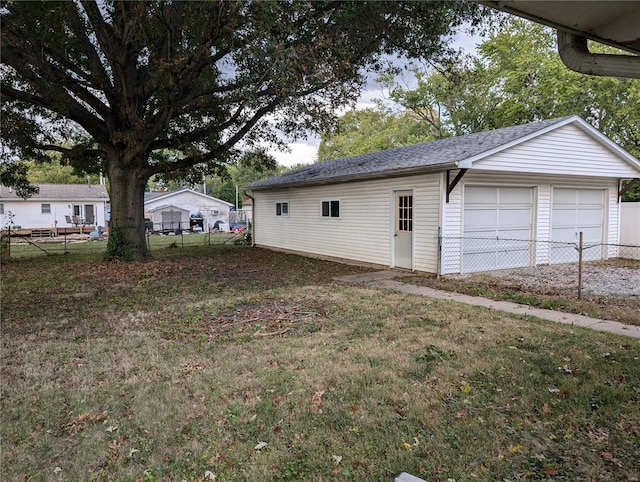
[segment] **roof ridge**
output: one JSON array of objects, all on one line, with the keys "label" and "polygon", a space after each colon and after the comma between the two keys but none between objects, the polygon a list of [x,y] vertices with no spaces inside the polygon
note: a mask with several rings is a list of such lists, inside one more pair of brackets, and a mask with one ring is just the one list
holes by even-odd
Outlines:
[{"label": "roof ridge", "polygon": [[535,133],[555,124],[562,123],[572,118],[581,119],[577,114],[557,118],[542,120],[495,129],[456,136],[352,156],[317,162],[249,185],[244,189],[265,189],[302,184],[314,184],[326,182],[352,179],[356,177],[380,177],[391,172],[399,175],[421,170],[443,168],[450,164],[453,168],[461,161]]}]

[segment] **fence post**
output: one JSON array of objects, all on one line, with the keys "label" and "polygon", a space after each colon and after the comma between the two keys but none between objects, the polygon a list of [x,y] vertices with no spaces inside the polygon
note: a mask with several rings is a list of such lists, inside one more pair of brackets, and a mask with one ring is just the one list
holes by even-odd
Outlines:
[{"label": "fence post", "polygon": [[441,234],[442,228],[438,226],[437,259],[437,270],[436,277],[438,281],[440,280],[442,268],[442,238]]},{"label": "fence post", "polygon": [[582,230],[579,234],[579,242],[578,253],[579,257],[578,262],[578,300],[582,299],[582,281],[583,259],[583,233]]},{"label": "fence post", "polygon": [[10,226],[5,230],[3,228],[0,232],[0,262],[8,262],[10,258],[11,238]]}]

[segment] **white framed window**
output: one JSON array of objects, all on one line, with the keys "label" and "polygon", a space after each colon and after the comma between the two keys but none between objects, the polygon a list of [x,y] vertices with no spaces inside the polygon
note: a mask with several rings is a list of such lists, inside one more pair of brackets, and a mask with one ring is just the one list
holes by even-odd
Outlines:
[{"label": "white framed window", "polygon": [[327,201],[321,201],[321,216],[323,217],[340,218],[340,200],[329,200]]},{"label": "white framed window", "polygon": [[50,214],[51,212],[51,205],[47,203],[43,203],[42,205],[41,203],[41,213],[44,214]]},{"label": "white framed window", "polygon": [[276,205],[276,216],[287,217],[288,217],[289,213],[289,203],[287,202],[277,202]]}]

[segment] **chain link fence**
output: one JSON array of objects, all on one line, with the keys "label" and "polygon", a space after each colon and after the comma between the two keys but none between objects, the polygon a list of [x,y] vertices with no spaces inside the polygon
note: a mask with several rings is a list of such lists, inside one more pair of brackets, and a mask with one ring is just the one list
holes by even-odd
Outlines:
[{"label": "chain link fence", "polygon": [[506,279],[521,286],[552,291],[574,292],[579,300],[586,294],[593,296],[630,296],[640,298],[640,245],[607,244],[584,240],[584,233],[580,233],[576,242],[564,242],[492,237],[439,237],[440,262],[437,276],[467,277],[478,274]]},{"label": "chain link fence", "polygon": [[[0,254],[2,262],[7,262],[11,259],[79,253],[106,252],[108,234],[97,235],[97,232],[82,234],[75,234],[62,233],[56,236],[52,232],[43,237],[38,233],[34,236],[33,230],[7,228],[0,231]],[[146,238],[148,247],[151,251],[172,248],[184,248],[196,246],[210,246],[222,244],[250,244],[251,234],[249,230],[238,232],[230,232],[214,231],[203,233],[191,233],[187,231],[182,231],[177,234],[173,233],[166,235],[147,233]]]}]

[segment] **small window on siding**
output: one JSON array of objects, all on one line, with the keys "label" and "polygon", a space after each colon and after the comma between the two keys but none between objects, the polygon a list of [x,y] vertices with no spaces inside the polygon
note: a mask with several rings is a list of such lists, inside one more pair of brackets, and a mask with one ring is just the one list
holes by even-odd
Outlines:
[{"label": "small window on siding", "polygon": [[0,203],[0,214],[4,214],[4,204],[2,203]]},{"label": "small window on siding", "polygon": [[321,206],[322,217],[331,217],[336,218],[340,217],[340,201],[336,200],[330,201],[322,201]]},{"label": "small window on siding", "polygon": [[279,202],[277,203],[276,204],[276,216],[288,217],[288,202]]},{"label": "small window on siding", "polygon": [[50,214],[51,212],[51,208],[50,204],[41,204],[41,213],[44,214]]}]

